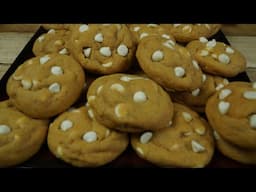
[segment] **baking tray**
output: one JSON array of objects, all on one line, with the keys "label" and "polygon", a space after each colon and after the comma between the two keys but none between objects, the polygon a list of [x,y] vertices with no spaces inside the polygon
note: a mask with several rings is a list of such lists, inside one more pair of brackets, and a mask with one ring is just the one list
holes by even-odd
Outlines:
[{"label": "baking tray", "polygon": [[[74,167],[55,157],[49,150],[46,141],[45,142],[39,152],[27,161],[15,167],[22,168],[72,168]],[[33,36],[20,53],[15,60],[8,70],[4,75],[0,81],[0,102],[9,98],[6,92],[6,84],[11,74],[15,72],[16,68],[26,60],[35,56],[32,52],[32,48],[35,41],[39,36],[47,31],[41,27],[40,27]],[[104,168],[130,167],[139,168],[145,167],[146,168],[155,168],[158,167],[138,157],[131,147],[130,144],[125,151],[115,160],[101,167]],[[210,168],[245,168],[256,167],[253,165],[247,165],[239,163],[222,155],[216,148],[214,155],[210,163],[205,167]],[[231,81],[242,81],[251,82],[245,71],[232,78],[227,78]],[[224,34],[220,31],[212,37],[219,41],[223,42],[230,45]],[[90,74],[86,74],[87,80],[91,81],[93,79],[98,76]]]}]

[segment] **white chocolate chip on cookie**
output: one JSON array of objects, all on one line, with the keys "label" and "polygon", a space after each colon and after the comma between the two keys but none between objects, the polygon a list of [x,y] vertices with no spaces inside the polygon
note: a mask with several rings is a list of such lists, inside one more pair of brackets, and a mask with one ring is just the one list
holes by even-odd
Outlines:
[{"label": "white chocolate chip on cookie", "polygon": [[3,134],[7,134],[11,132],[11,128],[9,126],[5,125],[0,125],[0,135]]},{"label": "white chocolate chip on cookie", "polygon": [[219,95],[219,99],[222,100],[229,96],[232,92],[230,89],[224,89],[220,91]]},{"label": "white chocolate chip on cookie", "polygon": [[243,97],[250,100],[256,100],[256,91],[246,91],[243,93]]},{"label": "white chocolate chip on cookie", "polygon": [[152,55],[151,59],[154,61],[161,61],[164,57],[164,53],[160,50],[156,50],[158,51],[155,51]]},{"label": "white chocolate chip on cookie", "polygon": [[234,53],[234,50],[230,47],[226,47],[225,51],[227,52],[225,53],[232,54]]},{"label": "white chocolate chip on cookie", "polygon": [[198,96],[200,92],[200,89],[198,88],[194,90],[190,93],[194,96]]},{"label": "white chocolate chip on cookie", "polygon": [[201,43],[207,43],[208,42],[207,38],[203,37],[200,37],[199,40]]},{"label": "white chocolate chip on cookie", "polygon": [[60,53],[58,54],[62,54],[65,55],[69,53],[67,49],[65,48],[64,48],[58,52]]},{"label": "white chocolate chip on cookie", "polygon": [[61,122],[60,128],[62,131],[66,131],[71,128],[73,127],[73,122],[69,120],[65,120]]},{"label": "white chocolate chip on cookie", "polygon": [[219,112],[223,115],[227,113],[230,107],[230,103],[229,102],[221,101],[220,101],[218,105]]},{"label": "white chocolate chip on cookie", "polygon": [[120,44],[117,49],[117,52],[119,55],[124,57],[128,55],[129,50],[127,46],[123,44]]},{"label": "white chocolate chip on cookie", "polygon": [[200,68],[197,61],[196,60],[192,60],[192,63],[195,69],[196,68],[198,71]]},{"label": "white chocolate chip on cookie", "polygon": [[123,91],[124,93],[125,89],[121,84],[117,83],[113,84],[112,84],[110,88],[110,89],[115,90],[122,93]]},{"label": "white chocolate chip on cookie", "polygon": [[142,33],[140,36],[140,40],[141,39],[145,37],[148,36],[148,33],[144,33],[146,32]]},{"label": "white chocolate chip on cookie", "polygon": [[54,83],[50,85],[49,88],[48,88],[51,93],[56,93],[60,92],[61,87],[59,83]]},{"label": "white chocolate chip on cookie", "polygon": [[205,151],[205,147],[201,145],[201,144],[194,140],[192,140],[191,143],[193,152],[197,153]]},{"label": "white chocolate chip on cookie", "polygon": [[102,64],[103,67],[110,67],[114,64],[111,62],[106,63]]},{"label": "white chocolate chip on cookie", "polygon": [[142,91],[137,91],[133,96],[133,101],[138,103],[140,102],[144,102],[148,99],[147,98],[146,94]]},{"label": "white chocolate chip on cookie", "polygon": [[97,136],[96,132],[92,131],[88,131],[90,132],[86,132],[83,136],[83,140],[89,143],[94,142],[97,140]]},{"label": "white chocolate chip on cookie", "polygon": [[249,123],[252,128],[256,128],[256,114],[254,114],[250,116],[249,119]]},{"label": "white chocolate chip on cookie", "polygon": [[40,57],[40,64],[45,64],[49,59],[50,61],[50,57],[48,55],[44,55],[46,56]]},{"label": "white chocolate chip on cookie", "polygon": [[83,50],[83,54],[84,52],[85,57],[89,57],[91,52],[91,48],[86,48],[84,49]]},{"label": "white chocolate chip on cookie", "polygon": [[89,29],[88,25],[84,24],[82,25],[80,25],[79,30],[80,32],[84,32],[88,30]]},{"label": "white chocolate chip on cookie", "polygon": [[44,35],[41,35],[38,39],[39,42],[42,42],[44,39],[45,38]]},{"label": "white chocolate chip on cookie", "polygon": [[101,33],[97,33],[94,38],[95,41],[100,43],[103,42],[104,38],[103,39],[103,34]]},{"label": "white chocolate chip on cookie", "polygon": [[228,64],[230,61],[230,59],[228,55],[224,54],[220,54],[218,57],[218,59],[221,63],[226,64]]},{"label": "white chocolate chip on cookie", "polygon": [[210,53],[206,50],[201,50],[200,55],[201,56],[208,56],[209,54]]},{"label": "white chocolate chip on cookie", "polygon": [[151,139],[153,135],[152,132],[147,132],[143,133],[140,137],[140,143],[144,144],[148,143]]},{"label": "white chocolate chip on cookie", "polygon": [[52,66],[51,69],[51,73],[54,75],[62,75],[63,73],[63,69],[59,66]]},{"label": "white chocolate chip on cookie", "polygon": [[27,90],[31,88],[32,86],[32,84],[30,80],[21,80],[21,84],[23,88]]},{"label": "white chocolate chip on cookie", "polygon": [[190,122],[193,118],[192,118],[191,114],[190,114],[187,112],[182,112],[182,115],[184,119],[186,122]]},{"label": "white chocolate chip on cookie", "polygon": [[183,77],[185,75],[185,71],[183,67],[175,67],[174,70],[175,75],[178,77]]},{"label": "white chocolate chip on cookie", "polygon": [[110,47],[101,47],[99,51],[100,51],[101,55],[105,56],[106,57],[110,57],[112,55]]}]

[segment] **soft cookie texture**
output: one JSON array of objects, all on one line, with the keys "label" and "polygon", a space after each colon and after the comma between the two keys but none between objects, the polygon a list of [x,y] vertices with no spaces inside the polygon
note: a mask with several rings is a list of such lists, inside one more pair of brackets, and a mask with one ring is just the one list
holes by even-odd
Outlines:
[{"label": "soft cookie texture", "polygon": [[211,37],[212,36],[218,32],[220,30],[221,26],[220,24],[162,24],[160,25],[168,29],[175,39],[176,41],[184,43],[190,42],[190,41],[198,39],[198,38],[203,36],[207,38]]},{"label": "soft cookie texture", "polygon": [[85,107],[82,107],[65,112],[56,118],[52,124],[50,125],[48,137],[48,145],[51,152],[57,157],[68,163],[78,167],[96,167],[104,165],[110,162],[118,157],[126,148],[129,142],[127,134],[108,129],[108,128],[100,124],[96,121],[90,118],[88,114],[88,109]]},{"label": "soft cookie texture", "polygon": [[43,34],[39,37],[38,37],[33,46],[33,48],[32,50],[35,56],[43,55],[52,53],[56,53],[69,55],[69,52],[67,46],[67,42],[69,39],[70,31],[64,30],[56,30],[52,29],[48,31],[48,33]]},{"label": "soft cookie texture", "polygon": [[252,149],[256,149],[256,87],[255,83],[241,82],[231,82],[224,88],[218,91],[207,101],[206,108],[206,114],[210,124],[219,134],[222,138],[226,140],[232,144],[245,148]]},{"label": "soft cookie texture", "polygon": [[94,118],[107,127],[126,132],[140,132],[146,130],[156,130],[168,127],[172,120],[173,112],[173,104],[171,99],[167,93],[157,84],[153,81],[144,77],[135,75],[121,74],[114,74],[101,77],[94,81],[89,88],[87,95],[87,104],[90,108],[90,116]]},{"label": "soft cookie texture", "polygon": [[38,152],[41,146],[46,138],[48,127],[48,121],[32,119],[16,109],[9,100],[0,102],[0,167],[8,167],[17,165],[22,163],[29,159]]},{"label": "soft cookie texture", "polygon": [[72,57],[59,54],[51,54],[47,55],[32,58],[26,61],[21,65],[17,69],[10,77],[7,83],[7,92],[11,100],[17,108],[26,114],[34,118],[48,118],[54,116],[70,107],[79,97],[85,82],[85,76],[82,68]]},{"label": "soft cookie texture", "polygon": [[193,64],[193,61],[191,56],[187,49],[175,43],[174,41],[165,39],[165,38],[158,36],[150,36],[152,37],[147,37],[141,40],[139,44],[136,52],[136,56],[138,60],[139,64],[145,73],[151,78],[164,87],[170,89],[181,91],[191,91],[202,86],[202,72],[200,68],[197,64]]},{"label": "soft cookie texture", "polygon": [[214,134],[216,142],[215,142],[218,149],[221,153],[229,158],[230,158],[241,163],[248,164],[256,164],[256,150],[254,149],[248,149],[239,147],[230,143],[222,138],[221,137],[215,130],[214,133]]},{"label": "soft cookie texture", "polygon": [[159,166],[168,167],[176,167],[199,168],[205,167],[210,161],[213,155],[214,151],[214,143],[212,133],[212,131],[206,121],[202,118],[195,112],[181,104],[174,103],[174,116],[172,124],[167,128],[159,130],[154,132],[148,131],[138,134],[133,134],[131,138],[131,144],[133,148],[140,157]]},{"label": "soft cookie texture", "polygon": [[161,36],[166,39],[169,40],[171,40],[175,42],[175,40],[171,34],[170,31],[160,25],[156,24],[129,24],[128,26],[133,35],[138,45],[139,41],[145,37],[152,36],[154,35]]},{"label": "soft cookie texture", "polygon": [[222,42],[219,42],[214,39],[208,41],[206,38],[202,37],[199,40],[191,41],[186,47],[190,52],[192,56],[198,63],[203,71],[208,73],[210,74],[217,75],[225,77],[233,77],[242,72],[245,71],[246,67],[246,60],[245,58],[239,51],[232,47]]},{"label": "soft cookie texture", "polygon": [[173,100],[179,103],[181,103],[186,105],[190,107],[194,110],[198,112],[204,112],[206,103],[208,101],[209,97],[229,83],[230,82],[226,79],[218,76],[214,76],[207,74],[203,74],[202,77],[203,82],[203,86],[192,91],[188,92],[185,91],[181,92],[176,91],[174,92],[169,92]]},{"label": "soft cookie texture", "polygon": [[83,24],[79,25],[72,26],[72,32],[71,37],[69,43],[70,50],[74,58],[87,70],[93,73],[100,74],[109,74],[113,73],[126,71],[131,65],[135,58],[135,50],[136,48],[134,38],[129,30],[126,25],[122,24]]}]

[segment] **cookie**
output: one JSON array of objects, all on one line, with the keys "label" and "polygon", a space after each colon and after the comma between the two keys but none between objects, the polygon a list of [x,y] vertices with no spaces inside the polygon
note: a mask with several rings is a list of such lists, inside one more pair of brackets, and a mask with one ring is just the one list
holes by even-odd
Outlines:
[{"label": "cookie", "polygon": [[35,57],[28,60],[18,67],[16,71],[9,77],[7,84],[7,94],[17,108],[26,114],[34,118],[48,118],[56,115],[64,111],[72,105],[79,97],[85,82],[85,75],[82,68],[72,57],[59,54],[47,54],[49,55]]},{"label": "cookie", "polygon": [[0,163],[0,167],[8,167],[17,165],[22,163],[26,161],[36,154],[39,150],[41,146],[45,141],[48,128],[48,121],[32,119],[16,109],[9,100],[0,102]]},{"label": "cookie", "polygon": [[129,142],[127,134],[111,130],[100,124],[96,121],[91,119],[88,115],[88,111],[86,107],[79,107],[81,108],[74,109],[70,111],[65,112],[58,116],[50,126],[47,140],[50,151],[57,157],[68,163],[78,167],[96,167],[104,165],[112,161],[118,157],[127,147]]},{"label": "cookie", "polygon": [[139,134],[133,134],[131,138],[131,144],[133,148],[136,152],[138,156],[159,166],[168,167],[176,167],[199,168],[205,167],[210,161],[213,155],[214,151],[214,142],[212,134],[212,131],[206,121],[202,118],[195,112],[181,104],[174,103],[174,113],[173,122],[170,127],[153,132],[149,131],[144,132]]},{"label": "cookie", "polygon": [[88,102],[90,117],[94,118],[107,127],[121,131],[128,132],[141,132],[145,130],[156,130],[168,127],[172,120],[173,112],[173,104],[171,99],[167,93],[157,84],[151,80],[137,75],[119,74],[114,74],[97,78],[90,86],[87,93],[87,102]]},{"label": "cookie", "polygon": [[162,24],[160,25],[166,28],[167,28],[175,39],[176,41],[184,43],[190,42],[190,41],[199,39],[200,37],[204,37],[208,38],[212,36],[218,32],[220,30],[221,26],[220,24]]},{"label": "cookie", "polygon": [[77,25],[73,26],[72,31],[71,37],[69,43],[70,50],[74,58],[87,70],[93,73],[100,74],[109,74],[126,71],[131,65],[135,58],[135,52],[136,46],[132,35],[126,25],[122,24],[92,24],[88,25],[85,24],[81,25]]},{"label": "cookie", "polygon": [[246,164],[256,164],[256,150],[254,149],[247,149],[236,146],[228,142],[222,138],[221,138],[219,134],[215,131],[214,134],[216,142],[215,142],[218,149],[221,153],[227,157],[232,159],[238,162]]},{"label": "cookie", "polygon": [[155,35],[161,36],[166,39],[169,40],[169,39],[175,42],[175,40],[171,34],[170,31],[160,25],[156,24],[129,24],[128,26],[133,35],[138,45],[139,41],[145,37]]},{"label": "cookie", "polygon": [[208,73],[211,74],[226,77],[233,77],[239,74],[240,73],[245,71],[246,67],[246,60],[245,58],[239,51],[232,47],[222,42],[218,42],[214,39],[208,41],[205,37],[201,37],[200,40],[191,41],[186,47],[190,52],[192,56],[198,63],[203,71]]},{"label": "cookie", "polygon": [[206,114],[210,124],[220,135],[224,139],[233,144],[240,147],[252,149],[256,149],[256,131],[255,133],[256,125],[256,87],[255,83],[243,82],[231,82],[224,88],[218,91],[213,95],[209,98],[206,104]]},{"label": "cookie", "polygon": [[194,110],[198,112],[204,112],[206,103],[210,96],[214,94],[217,90],[219,90],[229,83],[230,82],[226,79],[218,76],[214,76],[207,74],[203,74],[202,77],[203,83],[202,87],[196,89],[190,92],[184,92],[186,91],[180,92],[176,91],[172,92],[170,91],[171,98],[175,101],[179,103],[184,104],[188,106]]},{"label": "cookie", "polygon": [[150,36],[142,39],[139,44],[137,48],[136,55],[139,64],[144,72],[151,78],[164,87],[169,89],[173,89],[179,91],[191,91],[198,88],[202,86],[202,72],[200,68],[196,62],[192,60],[191,56],[187,49],[177,44],[171,40],[168,40],[162,37],[156,36]]},{"label": "cookie", "polygon": [[49,33],[42,34],[42,35],[38,37],[33,46],[32,50],[35,56],[46,55],[46,54],[55,53],[70,55],[69,54],[68,48],[66,44],[69,39],[70,31],[62,30],[56,30],[52,29],[47,32]]}]

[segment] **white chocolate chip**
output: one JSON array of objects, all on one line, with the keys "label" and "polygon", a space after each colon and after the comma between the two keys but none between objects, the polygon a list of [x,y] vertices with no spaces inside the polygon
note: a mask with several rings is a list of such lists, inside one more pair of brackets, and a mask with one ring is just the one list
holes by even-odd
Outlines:
[{"label": "white chocolate chip", "polygon": [[133,28],[133,31],[137,32],[138,30],[139,32],[140,28],[141,27],[137,26]]},{"label": "white chocolate chip", "polygon": [[120,110],[121,104],[120,104],[116,105],[116,106],[114,110],[115,114],[117,117],[121,117],[121,113]]},{"label": "white chocolate chip", "polygon": [[170,39],[170,36],[166,34],[162,34],[162,37],[166,39]]},{"label": "white chocolate chip", "polygon": [[89,57],[91,52],[91,48],[86,48],[84,49],[83,50],[83,54],[84,52],[85,57]]},{"label": "white chocolate chip", "polygon": [[207,42],[206,46],[208,47],[206,48],[212,48],[216,46],[216,41],[217,40],[213,39],[212,40]]},{"label": "white chocolate chip", "polygon": [[110,89],[115,90],[122,93],[123,91],[124,93],[125,89],[121,84],[116,83],[111,85]]},{"label": "white chocolate chip", "polygon": [[193,134],[191,133],[193,132],[188,131],[190,132],[186,132],[182,134],[187,137]]},{"label": "white chocolate chip", "polygon": [[9,126],[5,125],[0,125],[0,134],[7,134],[11,132],[11,128]]},{"label": "white chocolate chip", "polygon": [[140,143],[144,144],[148,143],[151,139],[153,135],[152,132],[147,132],[143,133],[140,137]]},{"label": "white chocolate chip", "polygon": [[23,76],[19,75],[21,76],[15,76],[14,74],[13,79],[18,81],[21,80],[22,80]]},{"label": "white chocolate chip", "polygon": [[234,53],[234,50],[230,47],[226,47],[225,51],[227,52],[225,53],[232,54]]},{"label": "white chocolate chip", "polygon": [[140,36],[140,40],[141,39],[145,37],[148,36],[148,33],[143,32]]},{"label": "white chocolate chip", "polygon": [[103,42],[104,38],[103,39],[103,34],[101,33],[97,33],[94,38],[95,41],[100,43]]},{"label": "white chocolate chip", "polygon": [[62,131],[66,131],[71,128],[73,127],[73,122],[69,120],[65,120],[61,122],[60,128]]},{"label": "white chocolate chip", "polygon": [[209,24],[205,24],[206,28],[210,29],[210,25]]},{"label": "white chocolate chip", "polygon": [[64,41],[60,40],[56,40],[54,43],[54,45],[60,46],[64,44]]},{"label": "white chocolate chip", "polygon": [[83,135],[83,140],[89,143],[94,142],[97,140],[97,136],[96,132],[92,131],[90,131],[86,133]]},{"label": "white chocolate chip", "polygon": [[256,98],[256,91],[246,91],[243,93],[243,97],[250,100],[255,100]]},{"label": "white chocolate chip", "polygon": [[147,78],[139,77],[132,77],[126,76],[122,76],[120,79],[121,81],[128,82],[132,80],[141,79],[145,79]]},{"label": "white chocolate chip", "polygon": [[62,75],[63,73],[63,69],[59,66],[52,66],[51,69],[51,73],[54,75]]},{"label": "white chocolate chip", "polygon": [[206,56],[210,53],[206,50],[201,50],[200,55],[201,56]]},{"label": "white chocolate chip", "polygon": [[187,31],[189,34],[192,30],[192,27],[189,25],[185,25],[182,29],[182,31],[185,31],[183,32]]},{"label": "white chocolate chip", "polygon": [[117,52],[119,55],[124,57],[128,55],[129,50],[127,46],[123,44],[120,44],[117,49]]},{"label": "white chocolate chip", "polygon": [[205,127],[203,126],[199,126],[195,128],[195,132],[199,135],[204,135],[206,130],[205,131]]},{"label": "white chocolate chip", "polygon": [[223,88],[225,86],[221,83],[220,84],[219,83],[215,89],[217,90],[217,91]]},{"label": "white chocolate chip", "polygon": [[58,52],[60,53],[58,54],[62,54],[65,55],[69,53],[67,49],[65,48],[64,48]]},{"label": "white chocolate chip", "polygon": [[41,35],[38,39],[39,42],[42,42],[44,39],[45,38],[43,34],[42,37]]},{"label": "white chocolate chip", "polygon": [[110,135],[110,131],[111,130],[107,129],[105,135],[105,137],[108,137]]},{"label": "white chocolate chip", "polygon": [[253,82],[252,84],[252,88],[255,89],[256,89],[256,82]]},{"label": "white chocolate chip", "polygon": [[27,80],[21,80],[22,87],[27,90],[31,88],[32,86],[32,85],[31,81]]},{"label": "white chocolate chip", "polygon": [[40,83],[39,82],[38,80],[32,80],[32,83],[33,87],[38,87],[36,86]]},{"label": "white chocolate chip", "polygon": [[186,112],[182,112],[182,115],[185,121],[188,122],[189,122],[193,119],[190,113]]},{"label": "white chocolate chip", "polygon": [[54,83],[50,85],[49,88],[48,88],[51,93],[56,93],[60,92],[61,87],[59,83]]},{"label": "white chocolate chip", "polygon": [[170,39],[171,40],[167,40],[167,41],[162,44],[168,48],[173,49],[174,49],[175,43],[175,42]]},{"label": "white chocolate chip", "polygon": [[164,57],[164,53],[160,50],[155,51],[152,55],[151,58],[153,61],[161,61]]},{"label": "white chocolate chip", "polygon": [[156,24],[148,24],[147,27],[158,27],[158,25]]},{"label": "white chocolate chip", "polygon": [[40,64],[44,64],[51,58],[47,55],[46,55],[42,57],[40,57]]},{"label": "white chocolate chip", "polygon": [[204,74],[202,74],[202,82],[205,82],[207,78],[208,77]]},{"label": "white chocolate chip", "polygon": [[230,61],[230,59],[228,55],[224,54],[220,54],[218,57],[218,59],[221,63],[226,64],[228,64]]},{"label": "white chocolate chip", "polygon": [[194,96],[198,96],[200,92],[200,89],[198,88],[194,90],[193,90],[191,94]]},{"label": "white chocolate chip", "polygon": [[109,57],[113,54],[111,54],[111,50],[110,47],[102,47],[100,48],[100,52],[103,56],[108,57]]},{"label": "white chocolate chip", "polygon": [[217,59],[219,57],[215,54],[211,54],[212,58]]},{"label": "white chocolate chip", "polygon": [[229,83],[228,79],[224,78],[223,81],[224,85],[228,85]]},{"label": "white chocolate chip", "polygon": [[256,114],[254,114],[250,116],[249,121],[250,125],[252,128],[256,128]]},{"label": "white chocolate chip", "polygon": [[174,70],[176,76],[179,77],[183,77],[185,75],[185,71],[183,67],[175,67]]},{"label": "white chocolate chip", "polygon": [[88,25],[84,24],[82,25],[80,25],[79,30],[80,32],[84,32],[88,30],[89,29]]},{"label": "white chocolate chip", "polygon": [[229,102],[221,101],[220,101],[218,105],[219,112],[223,115],[227,113],[230,107],[230,103]]},{"label": "white chocolate chip", "polygon": [[214,138],[217,140],[219,140],[221,138],[219,134],[214,130],[213,133]]},{"label": "white chocolate chip", "polygon": [[60,157],[63,156],[63,151],[61,146],[58,146],[57,149],[57,153]]},{"label": "white chocolate chip", "polygon": [[97,92],[98,95],[101,91],[103,87],[103,85],[102,85],[98,87],[96,92]]},{"label": "white chocolate chip", "polygon": [[200,68],[197,61],[196,60],[192,60],[192,63],[195,69],[196,68],[198,71]]},{"label": "white chocolate chip", "polygon": [[54,29],[50,29],[48,32],[48,34],[54,34],[55,32],[55,30]]},{"label": "white chocolate chip", "polygon": [[94,118],[94,114],[92,109],[89,109],[88,112],[89,117],[92,119]]},{"label": "white chocolate chip", "polygon": [[96,96],[92,95],[88,97],[88,103],[89,103],[94,100],[95,100]]},{"label": "white chocolate chip", "polygon": [[110,67],[114,64],[111,62],[106,63],[102,64],[103,67]]},{"label": "white chocolate chip", "polygon": [[174,27],[177,27],[181,25],[182,24],[173,24]]},{"label": "white chocolate chip", "polygon": [[201,43],[207,43],[208,42],[207,38],[203,37],[200,37],[199,40]]},{"label": "white chocolate chip", "polygon": [[193,152],[197,153],[205,151],[205,147],[201,145],[201,144],[194,140],[193,139],[191,143]]},{"label": "white chocolate chip", "polygon": [[224,89],[220,91],[219,95],[219,99],[222,100],[229,96],[232,92],[230,89]]},{"label": "white chocolate chip", "polygon": [[144,102],[148,99],[147,98],[146,94],[142,91],[137,91],[133,96],[133,101],[136,102]]},{"label": "white chocolate chip", "polygon": [[139,154],[140,153],[143,157],[144,154],[143,150],[141,148],[137,147],[136,150]]}]

